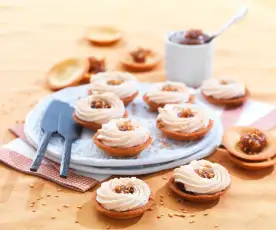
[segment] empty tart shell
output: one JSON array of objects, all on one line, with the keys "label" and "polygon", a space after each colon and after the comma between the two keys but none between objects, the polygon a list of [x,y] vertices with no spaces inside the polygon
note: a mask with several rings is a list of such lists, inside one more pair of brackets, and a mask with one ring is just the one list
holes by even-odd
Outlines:
[{"label": "empty tart shell", "polygon": [[[83,127],[87,128],[88,129],[96,132],[96,131],[102,127],[102,124],[99,124],[97,123],[84,121],[77,117],[77,116],[74,112],[73,114],[73,119],[79,124]],[[125,119],[128,115],[128,113],[126,109],[125,112],[123,116]]]},{"label": "empty tart shell", "polygon": [[239,141],[241,136],[248,133],[253,131],[256,130],[255,128],[243,126],[235,126],[237,127],[233,127],[226,131],[223,137],[223,144],[225,147],[229,152],[231,154],[235,157],[241,160],[254,162],[267,161],[267,159],[269,159],[273,158],[276,154],[276,141],[274,137],[267,131],[260,130],[264,135],[266,139],[267,143],[263,150],[259,153],[258,153],[251,155],[245,153],[236,145]]},{"label": "empty tart shell", "polygon": [[[149,99],[146,94],[144,94],[143,99],[148,105],[150,109],[150,111],[154,112],[158,112],[158,108],[162,108],[167,104],[159,104],[149,100]],[[192,95],[191,94],[187,103],[194,103],[195,99],[196,98]]]},{"label": "empty tart shell", "polygon": [[215,98],[211,96],[206,96],[201,90],[201,93],[203,96],[209,103],[221,106],[232,107],[240,106],[241,105],[245,103],[248,98],[250,94],[247,88],[244,96],[238,98],[228,99],[215,99]]},{"label": "empty tart shell", "polygon": [[157,128],[162,131],[165,135],[171,139],[183,141],[191,141],[198,140],[204,137],[210,130],[213,126],[213,120],[209,120],[209,122],[208,126],[197,131],[192,133],[182,133],[168,130],[163,127],[161,122],[159,121],[157,121]]},{"label": "empty tart shell", "polygon": [[255,162],[250,161],[246,161],[238,158],[231,154],[227,155],[229,156],[230,160],[238,166],[245,169],[251,170],[255,170],[262,169],[274,166],[276,162],[276,156],[274,156],[263,161],[253,161]]},{"label": "empty tart shell", "polygon": [[91,27],[86,31],[85,38],[93,44],[95,45],[104,46],[112,45],[117,42],[121,39],[122,35],[120,31],[113,27],[105,26],[94,26],[96,27]]},{"label": "empty tart shell", "polygon": [[[136,92],[132,95],[128,97],[124,98],[121,99],[120,97],[121,101],[122,100],[125,106],[126,106],[130,103],[138,96],[139,92],[138,90],[137,92]],[[89,88],[88,94],[91,95],[93,94],[92,90],[90,89]]]},{"label": "empty tart shell", "polygon": [[97,211],[98,211],[104,215],[114,219],[129,219],[137,217],[143,215],[143,213],[152,207],[154,203],[154,200],[152,194],[150,197],[148,203],[143,206],[132,210],[119,212],[120,211],[114,211],[105,209],[96,199],[96,194],[93,198],[94,203]]},{"label": "empty tart shell", "polygon": [[129,54],[123,59],[121,61],[122,66],[126,69],[130,71],[136,72],[140,72],[152,70],[154,68],[158,65],[161,59],[161,58],[157,53],[152,51],[147,57],[145,62],[144,63],[140,63],[133,61],[133,60],[130,54]]},{"label": "empty tart shell", "polygon": [[58,90],[67,87],[74,86],[80,83],[88,70],[89,66],[89,64],[88,60],[84,59],[75,58],[71,58],[62,61],[53,66],[47,73],[46,76],[46,81],[49,88],[53,90]]},{"label": "empty tart shell", "polygon": [[176,184],[173,177],[169,180],[168,184],[169,188],[177,195],[185,200],[186,200],[194,202],[210,202],[218,199],[227,191],[230,186],[230,185],[225,189],[219,192],[212,194],[195,194],[187,193],[179,189]]},{"label": "empty tart shell", "polygon": [[97,132],[93,137],[93,140],[95,144],[107,154],[111,156],[118,157],[131,157],[136,156],[142,152],[145,149],[152,143],[152,139],[150,136],[147,141],[140,145],[135,146],[128,148],[122,148],[112,147],[105,145],[97,138],[98,134]]}]

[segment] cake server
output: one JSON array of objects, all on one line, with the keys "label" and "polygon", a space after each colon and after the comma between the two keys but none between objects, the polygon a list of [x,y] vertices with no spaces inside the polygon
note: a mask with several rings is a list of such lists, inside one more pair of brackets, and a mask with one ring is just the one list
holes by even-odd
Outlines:
[{"label": "cake server", "polygon": [[60,176],[64,178],[67,178],[68,174],[70,161],[71,157],[71,150],[72,144],[75,140],[79,138],[81,133],[82,127],[77,124],[74,120],[72,115],[75,109],[70,106],[68,106],[59,114],[58,131],[59,134],[64,137],[65,141],[64,146],[64,151],[62,155],[62,158],[60,166]]},{"label": "cake server", "polygon": [[43,130],[44,134],[40,143],[37,150],[36,155],[33,160],[32,165],[30,169],[32,171],[36,171],[38,170],[40,166],[45,153],[47,149],[48,144],[53,134],[57,132],[58,130],[58,125],[59,115],[60,111],[64,109],[68,105],[65,103],[61,101],[57,100],[53,100],[49,105],[46,110],[42,119],[41,126],[42,131]]}]

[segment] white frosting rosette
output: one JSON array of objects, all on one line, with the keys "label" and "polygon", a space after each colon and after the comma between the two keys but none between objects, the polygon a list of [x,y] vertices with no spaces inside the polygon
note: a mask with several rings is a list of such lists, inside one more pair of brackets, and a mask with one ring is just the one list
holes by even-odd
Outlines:
[{"label": "white frosting rosette", "polygon": [[[75,115],[80,119],[87,122],[93,122],[99,124],[103,124],[109,122],[111,119],[116,118],[122,118],[125,112],[125,108],[123,103],[117,96],[112,93],[103,93],[105,94],[91,95],[89,96],[81,99],[76,103],[75,108]],[[106,102],[110,105],[110,108],[92,108],[91,105],[93,101],[99,101],[97,100],[102,100]]]},{"label": "white frosting rosette", "polygon": [[[137,80],[132,74],[125,72],[121,72],[116,71],[112,72],[104,72],[96,73],[98,74],[92,76],[90,81],[91,83],[91,89],[93,94],[96,93],[101,94],[107,92],[111,92],[118,96],[121,100],[122,99],[129,97],[133,95],[138,91],[138,87]],[[119,83],[115,84],[112,84],[112,81],[116,81]]]},{"label": "white frosting rosette", "polygon": [[[158,104],[165,104],[172,103],[176,104],[185,103],[189,101],[190,95],[188,87],[187,88],[185,84],[179,82],[165,81],[167,82],[160,83],[155,89],[151,91],[146,93],[146,98],[147,96],[148,100]],[[163,89],[166,87],[170,87],[176,89],[176,91],[167,91]]]},{"label": "white frosting rosette", "polygon": [[241,97],[245,95],[246,91],[245,85],[241,83],[233,81],[226,79],[216,79],[212,78],[205,81],[204,81],[202,86],[201,87],[202,93],[207,96],[210,96],[216,99],[231,99]]},{"label": "white frosting rosette", "polygon": [[[108,123],[103,125],[101,129],[98,130],[98,132],[97,139],[101,141],[104,145],[112,147],[124,148],[128,148],[140,145],[144,143],[149,139],[150,135],[150,133],[147,127],[142,127],[139,123],[128,120],[130,119],[124,118],[120,118],[122,119],[114,119],[109,122]],[[120,129],[124,124],[129,122],[133,128],[132,130],[124,131],[120,130]]]},{"label": "white frosting rosette", "polygon": [[[164,129],[176,132],[185,133],[192,133],[197,131],[208,126],[210,119],[206,111],[202,108],[196,105],[187,103],[188,104],[168,104],[163,108],[159,108],[159,113],[157,117],[157,121],[161,122]],[[188,109],[192,112],[193,116],[191,117],[181,117],[180,114],[187,109]]]},{"label": "white frosting rosette", "polygon": [[[145,205],[149,202],[151,192],[149,186],[143,181],[134,177],[129,178],[115,178],[101,184],[101,187],[97,190],[97,194],[96,199],[104,208],[108,210],[119,211],[127,211],[131,210],[136,209]],[[133,193],[120,193],[116,192],[116,186],[131,186],[133,189]]]},{"label": "white frosting rosette", "polygon": [[[229,174],[226,168],[225,168],[219,164],[210,162],[206,160],[201,160],[197,161],[193,161],[189,164],[180,167],[175,169],[173,173],[173,177],[175,182],[182,183],[184,186],[186,191],[191,192],[198,194],[213,194],[222,191],[228,187],[231,183],[231,179]],[[209,178],[205,178],[199,175],[195,170],[203,170],[205,168],[213,173],[213,177]]]}]

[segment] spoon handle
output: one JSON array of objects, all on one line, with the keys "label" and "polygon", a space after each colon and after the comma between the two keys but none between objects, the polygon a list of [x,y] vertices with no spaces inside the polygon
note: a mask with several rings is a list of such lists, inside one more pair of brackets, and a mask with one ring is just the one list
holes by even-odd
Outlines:
[{"label": "spoon handle", "polygon": [[247,13],[248,12],[248,8],[247,7],[243,7],[242,9],[238,11],[238,13],[233,16],[227,23],[214,34],[214,38],[215,37],[219,35],[239,20],[243,18]]}]

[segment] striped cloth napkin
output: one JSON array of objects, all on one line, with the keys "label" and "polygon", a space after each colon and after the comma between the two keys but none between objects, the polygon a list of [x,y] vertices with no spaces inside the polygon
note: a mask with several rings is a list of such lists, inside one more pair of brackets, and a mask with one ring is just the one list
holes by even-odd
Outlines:
[{"label": "striped cloth napkin", "polygon": [[[5,145],[0,148],[0,161],[9,166],[19,171],[29,174],[35,175],[49,180],[68,188],[78,191],[84,192],[92,188],[101,182],[111,177],[111,175],[88,174],[79,172],[75,170],[71,169],[68,178],[64,179],[59,177],[59,165],[47,159],[44,159],[38,172],[31,172],[29,169],[36,151],[33,147],[30,146],[24,134],[23,125],[17,125],[9,130],[15,134],[18,138]],[[244,106],[234,109],[223,109],[211,106],[216,112],[220,113],[221,118],[224,128],[226,129],[234,125],[250,125],[262,129],[267,129],[267,130],[276,126],[276,111],[275,107],[264,103],[253,101],[248,101]]]}]

